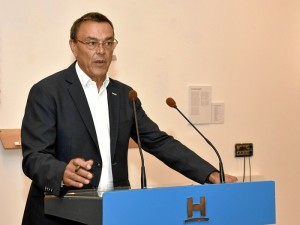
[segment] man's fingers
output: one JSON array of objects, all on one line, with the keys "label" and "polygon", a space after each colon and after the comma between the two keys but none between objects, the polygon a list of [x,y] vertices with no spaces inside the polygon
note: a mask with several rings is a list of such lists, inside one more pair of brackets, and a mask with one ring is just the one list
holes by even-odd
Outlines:
[{"label": "man's fingers", "polygon": [[79,175],[79,176],[90,180],[91,179],[93,178],[93,174],[88,170],[87,170],[84,168],[80,166],[77,166],[75,169],[75,170],[74,174]]},{"label": "man's fingers", "polygon": [[[64,184],[64,185],[68,186],[72,186],[80,188],[85,184],[89,184],[90,183],[90,179],[88,179],[80,175],[70,171],[66,172],[65,172],[63,180]],[[91,173],[90,176],[92,177]],[[80,171],[81,173],[81,170]]]},{"label": "man's fingers", "polygon": [[234,183],[238,181],[237,177],[230,175],[226,174],[225,177],[225,182],[230,183]]},{"label": "man's fingers", "polygon": [[92,160],[84,161],[84,160],[80,158],[76,158],[76,159],[71,160],[67,166],[64,173],[63,180],[64,185],[69,186],[73,186],[79,188],[83,187],[83,185],[88,184],[89,184],[91,179],[92,179],[93,175],[90,171],[91,167],[92,169],[93,162]]},{"label": "man's fingers", "polygon": [[76,173],[80,170],[81,166],[77,165],[75,169],[75,173]]},{"label": "man's fingers", "polygon": [[71,179],[66,179],[65,182],[65,186],[70,186],[80,188],[82,188],[84,184],[80,182],[77,182]]},{"label": "man's fingers", "polygon": [[84,161],[86,160],[79,158],[75,158],[77,159],[72,160],[72,162],[76,168],[75,167],[75,172],[77,172],[81,169],[79,168],[84,168],[85,170],[89,170],[91,169],[93,164],[93,160]]}]

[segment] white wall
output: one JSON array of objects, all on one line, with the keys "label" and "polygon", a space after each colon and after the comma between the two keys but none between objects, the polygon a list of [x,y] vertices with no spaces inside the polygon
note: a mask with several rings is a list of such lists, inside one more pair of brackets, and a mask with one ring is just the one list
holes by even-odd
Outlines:
[{"label": "white wall", "polygon": [[[37,81],[46,76],[68,66],[73,60],[68,44],[69,29],[73,21],[86,12],[97,11],[104,13],[113,21],[119,45],[116,50],[117,61],[112,63],[111,76],[133,86],[137,91],[145,109],[161,128],[176,137],[212,163],[217,166],[217,159],[213,152],[207,145],[176,112],[165,105],[165,98],[172,96],[184,113],[188,113],[188,86],[192,84],[210,84],[213,89],[213,101],[225,101],[225,123],[220,125],[203,125],[198,127],[218,148],[222,156],[226,173],[242,176],[243,160],[234,158],[234,144],[241,142],[254,142],[254,156],[252,160],[252,174],[264,179],[276,181],[277,225],[299,225],[298,209],[300,176],[298,170],[300,123],[298,117],[300,113],[299,99],[300,95],[300,2],[296,0],[216,0],[212,1],[202,0],[155,0],[145,0],[75,1],[67,0],[63,1],[19,0],[9,2],[0,0],[0,101],[0,128],[20,128],[22,118],[29,88]],[[0,176],[2,180],[0,187],[0,224],[16,225],[20,223],[30,182],[23,174],[21,168],[21,150],[5,151],[0,148]],[[149,186],[191,184],[191,181],[172,171],[150,156],[146,156],[146,163]],[[139,161],[136,149],[130,149],[130,173],[133,186],[139,186]]]}]

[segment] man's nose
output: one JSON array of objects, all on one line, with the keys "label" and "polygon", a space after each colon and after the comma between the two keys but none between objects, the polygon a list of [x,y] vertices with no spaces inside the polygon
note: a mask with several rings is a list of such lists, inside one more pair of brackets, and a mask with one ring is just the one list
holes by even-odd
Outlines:
[{"label": "man's nose", "polygon": [[106,51],[105,50],[103,45],[104,44],[99,42],[97,48],[96,46],[96,51],[98,54],[102,54]]}]

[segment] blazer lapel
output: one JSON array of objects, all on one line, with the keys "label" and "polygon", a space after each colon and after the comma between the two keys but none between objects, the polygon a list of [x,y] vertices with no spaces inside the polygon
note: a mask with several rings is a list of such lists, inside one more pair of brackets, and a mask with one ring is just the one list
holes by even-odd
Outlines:
[{"label": "blazer lapel", "polygon": [[99,150],[96,132],[91,113],[85,94],[76,72],[75,68],[75,64],[73,64],[68,68],[67,73],[65,77],[65,81],[68,83],[67,88],[78,110],[78,111],[92,138],[92,139]]},{"label": "blazer lapel", "polygon": [[117,139],[118,137],[119,115],[120,111],[120,94],[118,90],[114,85],[114,83],[112,79],[110,79],[110,82],[107,88],[108,105],[109,109],[110,130],[111,144],[111,158],[113,159],[115,152]]}]

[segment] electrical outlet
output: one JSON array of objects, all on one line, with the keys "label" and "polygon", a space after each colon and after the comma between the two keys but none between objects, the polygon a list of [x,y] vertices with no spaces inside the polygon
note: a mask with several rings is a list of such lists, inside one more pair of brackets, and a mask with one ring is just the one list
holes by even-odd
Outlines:
[{"label": "electrical outlet", "polygon": [[253,156],[253,144],[251,143],[242,143],[240,144],[235,144],[235,157],[249,157]]}]

